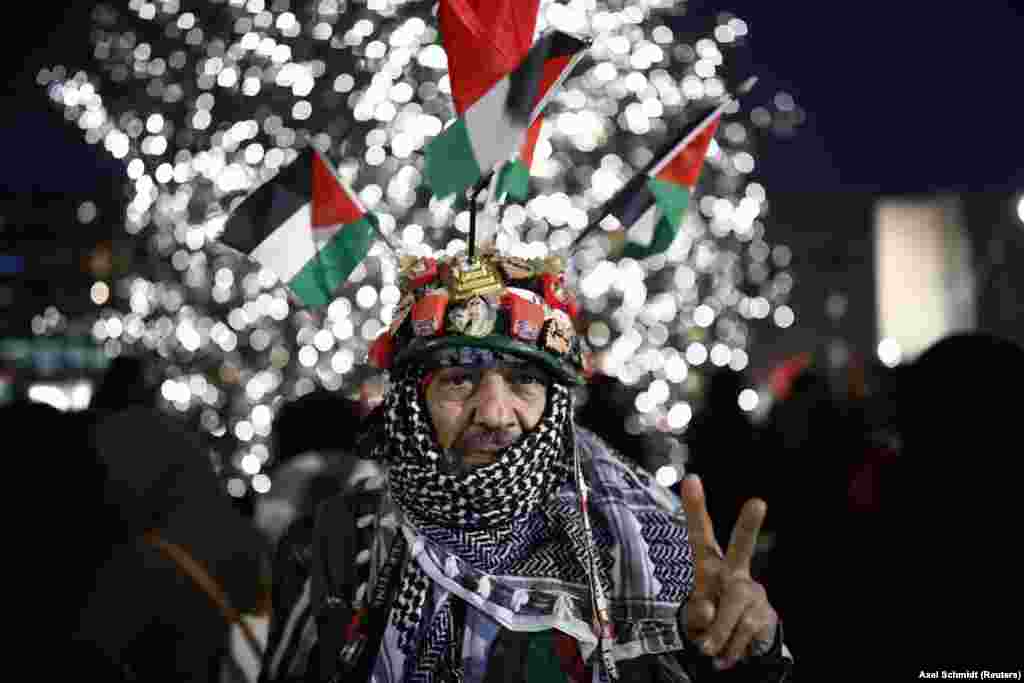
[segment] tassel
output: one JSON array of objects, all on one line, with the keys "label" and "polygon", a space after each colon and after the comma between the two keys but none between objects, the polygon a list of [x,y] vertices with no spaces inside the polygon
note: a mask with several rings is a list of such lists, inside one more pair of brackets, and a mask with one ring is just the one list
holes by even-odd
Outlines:
[{"label": "tassel", "polygon": [[482,575],[479,580],[476,591],[485,600],[489,598],[492,590],[492,583],[487,575]]},{"label": "tassel", "polygon": [[511,608],[518,613],[522,606],[528,602],[529,598],[528,592],[524,589],[520,588],[515,590],[514,595],[513,593]]},{"label": "tassel", "polygon": [[458,561],[454,555],[449,555],[445,563],[445,574],[450,578],[455,578],[459,572]]}]

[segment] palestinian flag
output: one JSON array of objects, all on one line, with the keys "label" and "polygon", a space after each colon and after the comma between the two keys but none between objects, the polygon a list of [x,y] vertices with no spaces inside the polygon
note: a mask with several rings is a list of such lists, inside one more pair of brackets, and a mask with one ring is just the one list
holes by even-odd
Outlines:
[{"label": "palestinian flag", "polygon": [[374,240],[377,227],[376,217],[365,210],[354,193],[342,184],[324,158],[311,147],[306,147],[293,162],[243,200],[228,218],[220,240],[229,246],[244,253],[277,275],[304,305],[313,307],[327,305],[335,292],[367,254]]},{"label": "palestinian flag", "polygon": [[[510,10],[514,21],[523,22],[517,31],[511,32],[499,26],[489,28],[466,0],[448,0],[441,3],[440,17],[442,38],[449,62],[449,73],[457,117],[456,121],[428,143],[425,149],[424,177],[436,197],[446,197],[475,185],[501,162],[505,161],[522,141],[523,134],[529,125],[545,62],[553,45],[553,33],[547,34],[530,47],[538,2],[520,3],[526,10]],[[507,0],[492,5],[516,7],[515,3]],[[522,49],[524,37],[527,50]]]},{"label": "palestinian flag", "polygon": [[679,137],[669,147],[667,153],[658,156],[646,170],[635,175],[606,205],[604,215],[614,215],[626,231],[623,256],[640,259],[664,252],[670,247],[677,234],[693,190],[697,183],[708,148],[719,124],[721,113],[732,100],[729,98]]},{"label": "palestinian flag", "polygon": [[500,198],[504,193],[520,201],[528,195],[528,181],[535,148],[540,135],[543,122],[541,115],[544,108],[557,92],[560,86],[583,57],[589,43],[563,32],[555,32],[553,39],[551,50],[545,62],[540,84],[531,118],[531,124],[516,159],[502,166],[495,196]]}]

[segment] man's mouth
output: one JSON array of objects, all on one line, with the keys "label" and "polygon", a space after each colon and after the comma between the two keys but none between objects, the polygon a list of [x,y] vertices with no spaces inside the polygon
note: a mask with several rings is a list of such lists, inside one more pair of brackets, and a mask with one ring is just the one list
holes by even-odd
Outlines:
[{"label": "man's mouth", "polygon": [[514,442],[519,436],[511,431],[473,431],[466,434],[462,440],[461,446],[461,450],[466,453],[475,452],[496,452],[506,447]]},{"label": "man's mouth", "polygon": [[460,444],[458,450],[461,454],[464,464],[471,466],[478,466],[490,464],[496,461],[499,452],[517,440],[518,435],[511,431],[474,431],[465,435]]}]

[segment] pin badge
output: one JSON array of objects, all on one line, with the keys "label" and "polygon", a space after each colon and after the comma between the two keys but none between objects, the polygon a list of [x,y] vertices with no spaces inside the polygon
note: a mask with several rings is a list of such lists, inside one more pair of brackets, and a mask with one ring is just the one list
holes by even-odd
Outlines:
[{"label": "pin badge", "polygon": [[[538,338],[544,322],[544,309],[538,297],[531,292],[524,290],[517,290],[513,291],[509,288],[502,300],[503,305],[507,311],[511,336],[530,342],[535,342]],[[520,295],[520,291],[526,295],[532,295],[532,297]]]},{"label": "pin badge", "polygon": [[418,259],[409,265],[402,271],[408,285],[408,289],[414,289],[425,286],[435,279],[438,273],[438,268],[437,261],[432,258],[427,257]]},{"label": "pin badge", "polygon": [[553,315],[545,321],[541,333],[541,347],[559,355],[564,355],[570,352],[575,334],[571,322],[565,312],[557,311],[552,311]]},{"label": "pin badge", "polygon": [[507,256],[498,260],[498,266],[502,273],[507,279],[514,280],[522,280],[534,278],[536,270],[530,260],[520,257]]},{"label": "pin badge", "polygon": [[474,296],[466,301],[449,309],[448,314],[448,328],[452,331],[457,333],[475,337],[487,336],[493,332],[497,318],[495,306],[483,296]]},{"label": "pin badge", "polygon": [[438,334],[442,329],[449,296],[445,290],[436,290],[426,294],[414,304],[412,312],[414,335],[419,336],[432,336]]},{"label": "pin badge", "polygon": [[544,273],[541,278],[543,287],[545,301],[549,306],[567,312],[572,319],[578,316],[578,306],[576,300],[567,290],[564,285],[564,276],[560,274],[548,273]]}]

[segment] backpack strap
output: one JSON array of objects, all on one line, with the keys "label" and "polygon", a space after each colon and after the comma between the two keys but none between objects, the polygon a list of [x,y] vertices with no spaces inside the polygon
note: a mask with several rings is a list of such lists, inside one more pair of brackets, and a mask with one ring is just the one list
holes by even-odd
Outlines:
[{"label": "backpack strap", "polygon": [[263,647],[249,624],[244,619],[239,611],[231,605],[227,595],[215,578],[182,546],[167,540],[151,529],[143,534],[143,540],[164,554],[207,595],[216,606],[229,625],[238,625],[257,662],[261,659],[263,654]]}]

